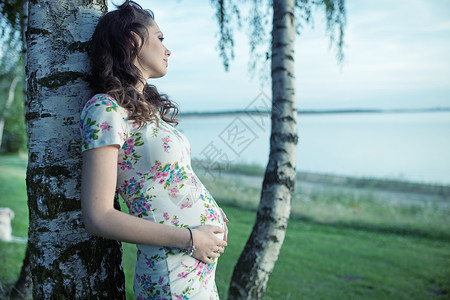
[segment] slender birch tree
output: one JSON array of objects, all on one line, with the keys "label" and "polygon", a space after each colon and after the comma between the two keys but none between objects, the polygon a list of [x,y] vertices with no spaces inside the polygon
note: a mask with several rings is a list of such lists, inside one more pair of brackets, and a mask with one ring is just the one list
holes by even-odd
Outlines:
[{"label": "slender birch tree", "polygon": [[[344,0],[271,0],[273,15],[272,24],[271,47],[266,56],[271,59],[272,105],[270,147],[269,161],[265,172],[256,220],[249,238],[234,269],[229,291],[228,299],[262,299],[265,292],[268,280],[276,262],[284,239],[290,212],[290,202],[294,189],[296,173],[296,150],[298,141],[297,126],[297,116],[294,69],[294,48],[296,32],[299,35],[302,24],[299,20],[310,23],[311,11],[314,6],[324,7],[327,20],[327,29],[330,35],[330,43],[336,42],[338,60],[342,61],[343,29],[346,22],[345,15]],[[233,58],[233,27],[230,14],[240,18],[240,14],[236,4],[231,0],[210,0],[217,8],[217,18],[219,25],[219,47],[225,68],[228,68],[230,58]],[[263,21],[264,17],[261,13],[262,0],[253,0],[253,7],[250,24],[253,28],[250,38],[250,44],[252,52],[263,42]],[[338,26],[338,39],[335,40],[335,25]],[[232,11],[227,13],[227,8]]]},{"label": "slender birch tree", "polygon": [[[21,99],[23,97],[16,97],[16,88],[22,86],[23,78],[23,69],[21,48],[23,44],[21,36],[21,16],[20,3],[13,1],[7,1],[4,3],[0,4],[0,22],[1,26],[0,31],[0,84],[2,92],[0,103],[0,149],[4,140],[5,123],[9,113],[9,109],[13,106],[13,102]],[[5,86],[7,92],[3,93]],[[14,120],[14,122],[20,122],[20,120]],[[7,152],[11,145],[7,146]]]},{"label": "slender birch tree", "polygon": [[28,26],[26,34],[27,52],[26,63],[27,96],[25,112],[28,138],[29,156],[26,181],[30,219],[29,230],[29,242],[30,266],[33,282],[33,298],[38,299],[125,299],[124,276],[121,264],[121,247],[119,242],[91,237],[85,230],[81,218],[80,199],[81,140],[78,125],[80,110],[91,95],[88,85],[89,77],[89,65],[86,51],[89,39],[100,16],[107,11],[106,0],[44,0],[29,2]]},{"label": "slender birch tree", "polygon": [[2,115],[0,117],[0,148],[1,148],[3,140],[3,134],[5,122],[5,115],[9,109],[13,102],[15,94],[16,87],[19,82],[21,78],[20,76],[15,76],[10,85],[8,90],[8,94],[4,108],[2,111]]}]

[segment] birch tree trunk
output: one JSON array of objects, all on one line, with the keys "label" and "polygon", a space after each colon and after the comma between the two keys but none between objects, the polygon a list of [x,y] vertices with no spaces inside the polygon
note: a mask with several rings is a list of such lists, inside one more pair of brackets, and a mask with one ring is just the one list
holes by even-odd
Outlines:
[{"label": "birch tree trunk", "polygon": [[112,299],[124,299],[124,276],[121,264],[121,248],[118,242],[92,237],[87,234],[82,223],[80,207],[80,178],[81,158],[80,147],[81,141],[78,124],[80,110],[83,104],[92,96],[87,83],[89,76],[89,65],[86,53],[87,43],[99,18],[108,9],[105,0],[55,0],[29,1],[29,21],[26,35],[27,41],[27,60],[26,72],[27,86],[26,117],[29,153],[27,176],[28,203],[30,216],[29,235],[30,266],[33,282],[33,299],[89,299],[93,298]]},{"label": "birch tree trunk", "polygon": [[294,10],[294,0],[273,0],[272,58],[272,104],[270,148],[269,160],[264,177],[260,202],[255,223],[250,237],[244,249],[234,270],[229,291],[229,299],[262,299],[271,273],[277,260],[284,239],[290,212],[290,204],[295,182],[295,165],[296,149],[298,140],[296,119],[297,113],[295,95],[294,60],[294,44],[296,29]]}]

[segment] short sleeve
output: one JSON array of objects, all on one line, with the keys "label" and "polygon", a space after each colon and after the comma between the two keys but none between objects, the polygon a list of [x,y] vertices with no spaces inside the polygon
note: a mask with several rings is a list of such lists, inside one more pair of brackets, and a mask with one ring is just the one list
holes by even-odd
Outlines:
[{"label": "short sleeve", "polygon": [[90,149],[97,148],[109,145],[119,145],[121,148],[126,138],[128,114],[126,110],[118,105],[113,98],[105,94],[98,94],[88,101],[84,107],[80,117],[80,129],[82,137],[82,152]]}]

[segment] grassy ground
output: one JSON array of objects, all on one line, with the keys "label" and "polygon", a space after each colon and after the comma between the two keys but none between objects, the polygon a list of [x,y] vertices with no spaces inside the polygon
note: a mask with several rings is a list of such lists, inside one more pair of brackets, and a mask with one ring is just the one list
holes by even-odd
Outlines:
[{"label": "grassy ground", "polygon": [[[10,207],[14,212],[16,217],[12,220],[13,236],[22,237],[26,238],[28,234],[28,213],[25,181],[26,157],[10,156],[0,156],[0,207]],[[24,256],[25,256],[26,243],[7,243],[0,241],[0,298],[4,294],[4,290],[8,289],[15,281],[18,277]]]},{"label": "grassy ground", "polygon": [[[434,196],[417,199],[410,204],[404,201],[396,202],[380,196],[380,186],[375,190],[368,189],[365,193],[360,190],[344,189],[334,186],[327,188],[303,185],[303,191],[296,191],[292,207],[292,216],[278,261],[269,281],[265,299],[450,299],[450,214],[448,210],[448,196]],[[221,298],[225,299],[233,268],[251,231],[255,217],[255,209],[259,196],[258,185],[243,186],[243,180],[216,180],[204,179],[205,183],[229,216],[229,245],[220,260],[217,272],[217,283]],[[28,218],[25,187],[25,159],[14,156],[0,156],[0,207],[11,207],[17,215],[13,222],[13,235],[23,237],[27,235]],[[26,244],[0,242],[0,297],[14,282],[18,276]],[[132,299],[132,280],[135,256],[135,245],[124,244],[124,262],[128,298]]]}]

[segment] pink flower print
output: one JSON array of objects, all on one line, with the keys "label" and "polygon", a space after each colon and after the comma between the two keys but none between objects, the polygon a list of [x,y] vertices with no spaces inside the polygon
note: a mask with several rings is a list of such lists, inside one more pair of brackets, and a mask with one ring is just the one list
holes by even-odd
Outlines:
[{"label": "pink flower print", "polygon": [[167,212],[165,213],[164,214],[163,216],[165,220],[169,220],[170,219],[168,213]]},{"label": "pink flower print", "polygon": [[182,204],[180,208],[181,209],[188,208],[192,207],[192,202],[191,204],[188,200],[183,203]]},{"label": "pink flower print", "polygon": [[131,183],[127,182],[126,183],[122,185],[123,190],[124,189],[127,189],[130,184]]},{"label": "pink flower print", "polygon": [[147,210],[147,211],[151,209],[151,207],[147,202],[143,202],[145,203],[142,203],[142,207]]},{"label": "pink flower print", "polygon": [[206,280],[203,282],[203,286],[205,290],[207,290],[208,280]]},{"label": "pink flower print", "polygon": [[213,220],[217,221],[218,219],[218,215],[216,211],[211,208],[207,208],[209,209],[205,209],[206,216],[208,220]]},{"label": "pink flower print", "polygon": [[182,299],[184,298],[179,295],[175,294],[173,295],[177,298],[176,299],[180,300],[184,300]]},{"label": "pink flower print", "polygon": [[169,142],[171,142],[170,139],[170,137],[168,136],[164,138],[162,138],[164,151],[168,153],[170,153],[169,150],[170,147]]},{"label": "pink flower print", "polygon": [[134,213],[135,214],[139,214],[139,216],[143,215],[147,215],[147,212],[151,210],[151,206],[147,201],[145,197],[141,196],[134,198],[131,204],[131,207],[130,212]]},{"label": "pink flower print", "polygon": [[181,154],[180,163],[183,163],[184,157],[184,153],[182,150]]},{"label": "pink flower print", "polygon": [[160,277],[159,281],[158,282],[161,286],[163,283],[163,277]]},{"label": "pink flower print", "polygon": [[158,167],[156,164],[154,165],[153,165],[150,171],[150,173],[155,173],[157,171]]},{"label": "pink flower print", "polygon": [[127,155],[131,155],[129,154],[133,151],[134,147],[134,139],[130,139],[126,141],[122,147],[124,149],[124,153]]},{"label": "pink flower print", "polygon": [[103,122],[100,126],[102,134],[105,130],[107,131],[111,131],[109,130],[113,127],[111,126],[105,121],[106,122]]},{"label": "pink flower print", "polygon": [[164,179],[161,179],[159,182],[159,184],[163,184],[164,183]]},{"label": "pink flower print", "polygon": [[175,219],[176,220],[173,220],[170,222],[176,226],[180,225],[179,224],[179,220]]},{"label": "pink flower print", "polygon": [[180,273],[176,276],[184,278],[188,276],[189,273],[185,272],[187,273],[184,272]]},{"label": "pink flower print", "polygon": [[130,161],[126,161],[123,163],[118,163],[119,167],[120,165],[121,170],[131,169],[132,167],[132,165]]},{"label": "pink flower print", "polygon": [[200,262],[197,264],[197,265],[195,270],[198,271],[197,274],[197,276],[200,276],[202,273],[204,266],[204,264]]},{"label": "pink flower print", "polygon": [[171,198],[175,198],[177,197],[177,193],[179,192],[177,188],[176,187],[172,187],[174,188],[169,189],[169,193],[168,193]]},{"label": "pink flower print", "polygon": [[129,195],[133,195],[140,191],[142,189],[142,185],[139,182],[138,183],[134,177],[127,181],[121,186],[123,192]]},{"label": "pink flower print", "polygon": [[146,261],[146,263],[149,268],[153,268],[154,267],[152,259],[149,259],[144,253],[144,257]]}]

